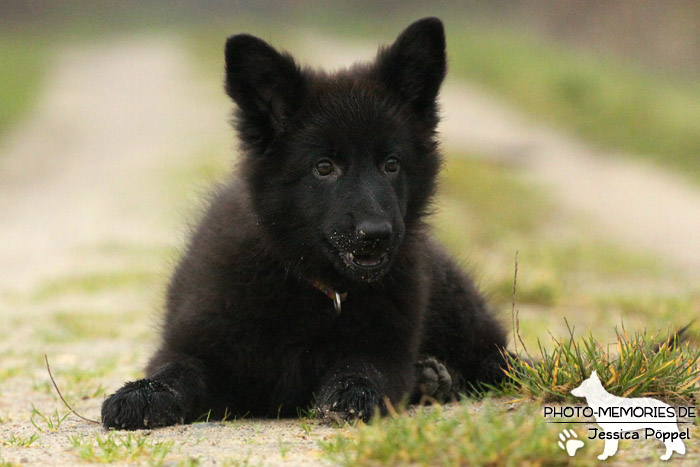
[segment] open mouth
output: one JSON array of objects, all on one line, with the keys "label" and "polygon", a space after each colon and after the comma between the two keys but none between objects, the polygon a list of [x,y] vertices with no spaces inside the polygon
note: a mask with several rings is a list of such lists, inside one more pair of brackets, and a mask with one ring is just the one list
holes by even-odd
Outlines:
[{"label": "open mouth", "polygon": [[341,257],[345,263],[356,268],[368,270],[382,267],[387,262],[388,258],[387,253],[373,254],[364,254],[366,255],[355,254],[347,252],[348,253],[341,253]]}]

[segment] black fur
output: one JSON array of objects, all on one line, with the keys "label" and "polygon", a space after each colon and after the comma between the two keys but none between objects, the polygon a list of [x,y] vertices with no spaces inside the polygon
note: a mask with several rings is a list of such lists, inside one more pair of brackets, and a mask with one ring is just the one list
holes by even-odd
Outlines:
[{"label": "black fur", "polygon": [[[453,397],[478,382],[495,382],[502,377],[505,332],[489,312],[474,284],[432,240],[424,222],[435,188],[440,162],[435,132],[438,121],[436,98],[446,72],[445,39],[441,21],[428,17],[409,26],[390,47],[380,50],[375,61],[332,75],[300,68],[292,58],[251,35],[233,35],[226,43],[226,91],[237,104],[236,125],[244,156],[239,176],[217,192],[169,285],[162,344],[146,369],[146,379],[128,384],[104,401],[101,418],[105,427],[135,429],[190,422],[210,410],[213,417],[250,414],[256,416],[295,415],[299,408],[315,407],[333,419],[365,419],[411,396]],[[345,296],[338,315],[330,298],[313,285],[314,280]]]}]

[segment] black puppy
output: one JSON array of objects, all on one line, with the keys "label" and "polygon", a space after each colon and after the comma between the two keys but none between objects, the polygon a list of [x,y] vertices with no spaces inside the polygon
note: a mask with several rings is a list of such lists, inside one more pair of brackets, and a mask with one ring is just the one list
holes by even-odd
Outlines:
[{"label": "black puppy", "polygon": [[162,343],[146,370],[146,379],[128,383],[104,401],[101,418],[105,427],[136,429],[190,422],[209,410],[214,417],[249,414],[257,416],[296,415],[298,408],[315,407],[333,418],[366,420],[388,400],[395,404],[412,395],[447,397],[465,391],[470,383],[499,381],[503,376],[505,334],[468,278],[431,238],[425,223],[441,161],[436,142],[437,96],[446,71],[445,38],[441,21],[428,17],[409,26],[390,47],[380,50],[375,60],[332,75],[299,67],[291,56],[276,51],[264,41],[249,35],[231,36],[226,43],[226,91],[237,105],[236,124],[244,156],[239,176],[216,194],[170,282]]}]

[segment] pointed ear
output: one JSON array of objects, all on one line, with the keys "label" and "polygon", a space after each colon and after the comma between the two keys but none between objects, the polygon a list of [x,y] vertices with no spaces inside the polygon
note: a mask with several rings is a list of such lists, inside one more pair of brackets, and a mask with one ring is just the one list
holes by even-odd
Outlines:
[{"label": "pointed ear", "polygon": [[594,369],[591,373],[590,378],[599,380],[599,378],[596,371]]},{"label": "pointed ear", "polygon": [[238,125],[243,139],[252,142],[265,140],[284,130],[285,122],[298,107],[304,93],[305,81],[303,74],[291,56],[279,53],[266,42],[256,37],[245,34],[228,37],[225,49],[226,71],[226,92],[236,103],[240,110]]},{"label": "pointed ear", "polygon": [[379,53],[376,68],[381,82],[390,90],[398,94],[403,100],[408,102],[419,112],[435,112],[437,95],[446,73],[445,33],[442,22],[436,18],[425,18],[415,22],[403,31],[392,45]]}]

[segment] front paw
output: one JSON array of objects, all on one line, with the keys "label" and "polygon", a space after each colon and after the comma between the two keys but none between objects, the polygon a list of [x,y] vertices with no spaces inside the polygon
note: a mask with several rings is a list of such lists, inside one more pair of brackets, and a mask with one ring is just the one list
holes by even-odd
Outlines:
[{"label": "front paw", "polygon": [[452,378],[446,366],[433,357],[427,357],[418,361],[415,366],[416,370],[416,384],[413,397],[413,400],[424,402],[426,399],[431,400],[433,399],[439,402],[444,402],[448,400],[452,389]]},{"label": "front paw", "polygon": [[368,382],[358,378],[345,378],[330,383],[322,391],[317,404],[317,408],[325,420],[336,423],[351,422],[358,420],[368,422],[378,410],[382,413],[386,412],[381,393]]},{"label": "front paw", "polygon": [[184,422],[184,410],[178,393],[163,383],[146,379],[129,382],[103,402],[101,414],[103,427],[109,428],[133,430],[166,426]]}]

